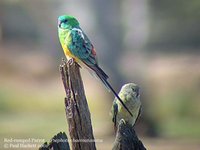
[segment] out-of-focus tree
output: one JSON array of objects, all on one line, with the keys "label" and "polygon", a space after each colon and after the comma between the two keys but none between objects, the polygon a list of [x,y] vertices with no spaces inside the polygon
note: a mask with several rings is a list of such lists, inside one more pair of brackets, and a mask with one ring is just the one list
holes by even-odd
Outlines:
[{"label": "out-of-focus tree", "polygon": [[112,77],[111,80],[118,81],[118,83],[115,82],[115,85],[118,85],[118,89],[122,82],[122,77],[121,79],[120,72],[116,69],[117,65],[116,65],[120,58],[120,56],[124,50],[123,44],[123,40],[122,40],[124,35],[122,26],[121,25],[122,17],[121,10],[120,6],[121,8],[122,1],[118,1],[112,0],[110,1],[103,0],[99,1],[93,1],[93,4],[97,18],[97,23],[99,31],[100,36],[102,37],[102,42],[103,40],[104,44],[102,48],[103,53],[101,53],[104,57],[103,56],[103,61],[112,73]]},{"label": "out-of-focus tree", "polygon": [[3,42],[8,42],[13,41],[16,43],[20,41],[23,41],[25,45],[27,40],[28,41],[36,42],[39,32],[37,29],[37,22],[35,22],[31,15],[22,4],[21,2],[3,1],[1,1],[0,8],[0,19],[1,25],[0,23],[1,29],[1,34]]},{"label": "out-of-focus tree", "polygon": [[108,66],[112,73],[112,77],[113,81],[118,81],[114,83],[119,89],[122,84],[127,81],[123,78],[119,68],[119,66],[121,59],[127,51],[136,51],[140,49],[144,44],[148,33],[148,29],[147,8],[147,4],[146,0],[138,0],[130,1],[132,0],[124,1],[117,1],[113,0],[109,1],[101,0],[103,1],[96,1],[98,0],[94,1],[93,0],[94,12],[97,18],[98,31],[101,36],[104,43],[103,50],[102,48],[103,53],[102,53],[104,61],[103,62]]},{"label": "out-of-focus tree", "polygon": [[200,30],[199,26],[200,22],[199,18],[200,16],[200,1],[198,0],[185,1],[181,0],[166,1],[162,1],[150,0],[149,3],[151,11],[151,20],[149,40],[148,44],[148,48],[157,49],[167,49],[167,51],[173,51],[177,50],[181,48],[181,51],[185,50],[189,48],[194,51],[199,51],[198,49],[200,46]]}]

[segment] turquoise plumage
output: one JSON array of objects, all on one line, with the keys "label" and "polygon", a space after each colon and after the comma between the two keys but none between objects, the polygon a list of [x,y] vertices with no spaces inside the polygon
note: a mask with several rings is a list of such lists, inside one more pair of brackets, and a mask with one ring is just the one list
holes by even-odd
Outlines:
[{"label": "turquoise plumage", "polygon": [[85,63],[88,65],[96,65],[97,63],[97,61],[94,54],[92,53],[93,47],[93,46],[88,38],[81,29],[82,28],[73,28],[70,33],[71,39],[71,41],[69,45],[68,44],[68,48],[73,55],[80,59]]}]

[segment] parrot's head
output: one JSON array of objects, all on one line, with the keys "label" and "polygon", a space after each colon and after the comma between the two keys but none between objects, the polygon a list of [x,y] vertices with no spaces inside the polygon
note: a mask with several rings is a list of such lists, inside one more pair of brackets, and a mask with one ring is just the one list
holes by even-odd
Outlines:
[{"label": "parrot's head", "polygon": [[135,98],[139,98],[140,94],[140,89],[138,85],[134,83],[127,83],[129,84],[125,84],[122,88],[123,89],[121,89],[124,93],[129,94],[135,97]]},{"label": "parrot's head", "polygon": [[63,16],[59,16],[58,19],[58,27],[62,29],[71,29],[75,27],[79,26],[79,23],[76,18],[72,16],[62,15]]}]

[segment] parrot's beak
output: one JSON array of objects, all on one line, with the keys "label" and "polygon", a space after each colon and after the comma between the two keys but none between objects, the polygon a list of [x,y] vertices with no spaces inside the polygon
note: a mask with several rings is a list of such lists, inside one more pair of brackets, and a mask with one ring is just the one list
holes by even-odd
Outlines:
[{"label": "parrot's beak", "polygon": [[58,20],[58,25],[59,29],[61,26],[61,22],[62,21]]}]

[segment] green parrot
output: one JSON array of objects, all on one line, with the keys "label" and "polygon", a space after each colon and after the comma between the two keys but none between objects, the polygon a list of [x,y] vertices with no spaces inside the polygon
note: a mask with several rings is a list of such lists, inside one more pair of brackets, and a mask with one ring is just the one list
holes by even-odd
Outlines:
[{"label": "green parrot", "polygon": [[72,16],[63,15],[58,18],[58,33],[60,42],[62,47],[65,54],[68,59],[73,58],[76,62],[82,66],[86,67],[92,74],[102,81],[102,82],[108,89],[112,91],[117,98],[125,109],[126,109],[131,116],[132,116],[132,114],[114,90],[107,80],[108,80],[108,76],[99,66],[97,60],[96,52],[94,47],[87,36],[80,27],[78,22],[76,18]]},{"label": "green parrot", "polygon": [[121,119],[125,121],[127,123],[133,126],[137,120],[140,114],[141,110],[141,106],[140,95],[139,86],[133,83],[127,83],[129,84],[125,84],[121,89],[118,95],[119,95],[120,99],[121,98],[125,105],[126,105],[133,115],[134,116],[130,116],[125,110],[122,106],[121,103],[118,102],[116,98],[114,99],[113,104],[111,110],[112,119],[115,128],[117,127]]}]

